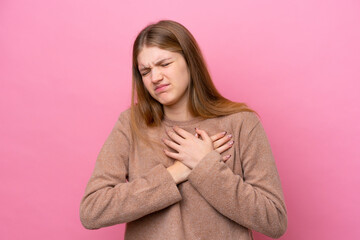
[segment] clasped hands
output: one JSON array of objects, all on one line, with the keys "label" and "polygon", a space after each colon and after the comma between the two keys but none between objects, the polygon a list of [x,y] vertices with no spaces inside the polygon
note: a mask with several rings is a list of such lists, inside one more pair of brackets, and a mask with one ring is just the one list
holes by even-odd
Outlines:
[{"label": "clasped hands", "polygon": [[[174,131],[167,131],[167,134],[171,140],[163,138],[163,142],[169,147],[175,150],[177,152],[171,152],[165,149],[164,148],[164,153],[169,157],[179,161],[185,165],[189,168],[192,169],[209,153],[214,150],[220,153],[224,152],[228,149],[233,145],[234,141],[228,142],[232,136],[230,135],[225,136],[227,132],[222,132],[214,135],[210,137],[205,131],[195,128],[196,132],[195,136],[183,129],[175,125],[173,128]],[[228,160],[231,156],[229,155],[223,157],[224,161]],[[201,139],[198,137],[200,135]]]}]

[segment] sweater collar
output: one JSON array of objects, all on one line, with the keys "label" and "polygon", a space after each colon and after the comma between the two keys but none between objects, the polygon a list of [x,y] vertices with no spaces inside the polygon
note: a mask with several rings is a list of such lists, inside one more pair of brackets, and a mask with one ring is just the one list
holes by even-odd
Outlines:
[{"label": "sweater collar", "polygon": [[164,124],[168,126],[184,126],[194,124],[199,122],[205,119],[200,116],[198,116],[189,120],[183,121],[171,120],[166,116],[164,116],[163,121]]}]

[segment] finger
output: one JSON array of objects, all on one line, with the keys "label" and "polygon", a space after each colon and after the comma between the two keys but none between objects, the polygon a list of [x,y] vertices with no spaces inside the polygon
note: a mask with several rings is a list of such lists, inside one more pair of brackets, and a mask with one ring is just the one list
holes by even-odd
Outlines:
[{"label": "finger", "polygon": [[178,153],[180,149],[180,147],[181,146],[176,143],[167,139],[162,139],[165,144],[166,145],[171,148],[177,151]]},{"label": "finger", "polygon": [[195,137],[198,138],[199,137],[198,133],[195,133]]},{"label": "finger", "polygon": [[201,130],[197,128],[195,128],[197,133],[199,134],[204,141],[207,141],[212,143],[211,139],[210,138],[207,133],[203,130]]},{"label": "finger", "polygon": [[192,134],[181,128],[177,126],[174,126],[173,129],[176,133],[185,139],[187,138],[191,138],[194,137]]},{"label": "finger", "polygon": [[183,138],[176,133],[172,131],[166,131],[166,132],[169,137],[170,138],[174,141],[179,144],[182,144],[184,140],[184,138]]},{"label": "finger", "polygon": [[222,153],[227,150],[233,146],[233,141],[232,141],[228,143],[223,145],[222,146],[215,149],[217,152],[221,154]]},{"label": "finger", "polygon": [[214,148],[217,148],[221,146],[227,142],[232,138],[232,135],[230,134],[226,136],[225,136],[218,140],[214,142],[213,141]]},{"label": "finger", "polygon": [[222,158],[225,163],[231,156],[232,155],[227,155]]},{"label": "finger", "polygon": [[210,137],[213,142],[221,138],[226,135],[227,132],[226,131],[224,132],[218,133]]},{"label": "finger", "polygon": [[180,160],[180,155],[177,153],[171,152],[165,149],[163,149],[163,150],[165,154],[166,155],[171,158],[178,160]]}]

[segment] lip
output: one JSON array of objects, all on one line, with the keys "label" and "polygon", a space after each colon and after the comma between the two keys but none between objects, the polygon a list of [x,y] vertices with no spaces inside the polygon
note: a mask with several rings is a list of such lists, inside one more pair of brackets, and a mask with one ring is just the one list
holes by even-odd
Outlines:
[{"label": "lip", "polygon": [[171,84],[161,84],[155,87],[155,92],[161,92],[167,89],[167,87]]}]

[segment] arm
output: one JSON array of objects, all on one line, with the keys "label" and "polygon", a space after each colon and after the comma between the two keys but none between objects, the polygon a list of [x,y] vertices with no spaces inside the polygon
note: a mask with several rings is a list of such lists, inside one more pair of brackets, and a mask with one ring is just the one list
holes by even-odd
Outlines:
[{"label": "arm", "polygon": [[253,114],[250,130],[245,130],[239,141],[241,145],[241,155],[244,177],[234,174],[230,168],[224,163],[220,161],[222,157],[215,151],[211,152],[201,160],[197,166],[192,171],[188,177],[189,181],[212,206],[225,216],[245,227],[257,231],[273,238],[278,238],[284,234],[287,228],[287,212],[285,204],[280,180],[268,139],[261,123]]},{"label": "arm", "polygon": [[182,198],[173,178],[165,167],[161,163],[155,166],[142,176],[130,182],[126,182],[126,178],[128,174],[128,165],[129,151],[131,151],[131,139],[129,125],[129,120],[121,113],[116,123],[101,149],[96,161],[94,170],[87,184],[84,195],[81,200],[80,207],[80,219],[83,226],[88,229],[96,229],[117,224],[128,222],[135,220],[153,212],[163,209],[181,200]]},{"label": "arm", "polygon": [[[171,166],[167,168],[177,184],[182,182],[187,181],[188,176],[191,172],[191,169],[181,162],[182,161],[175,160],[174,164]],[[214,135],[210,137],[213,144],[214,149],[221,154],[223,152],[227,150],[233,146],[225,143],[228,143],[232,137],[231,135],[226,135],[226,132],[222,132]],[[231,155],[227,155],[221,158],[225,162],[229,159]],[[194,136],[198,137],[197,132]]]}]

